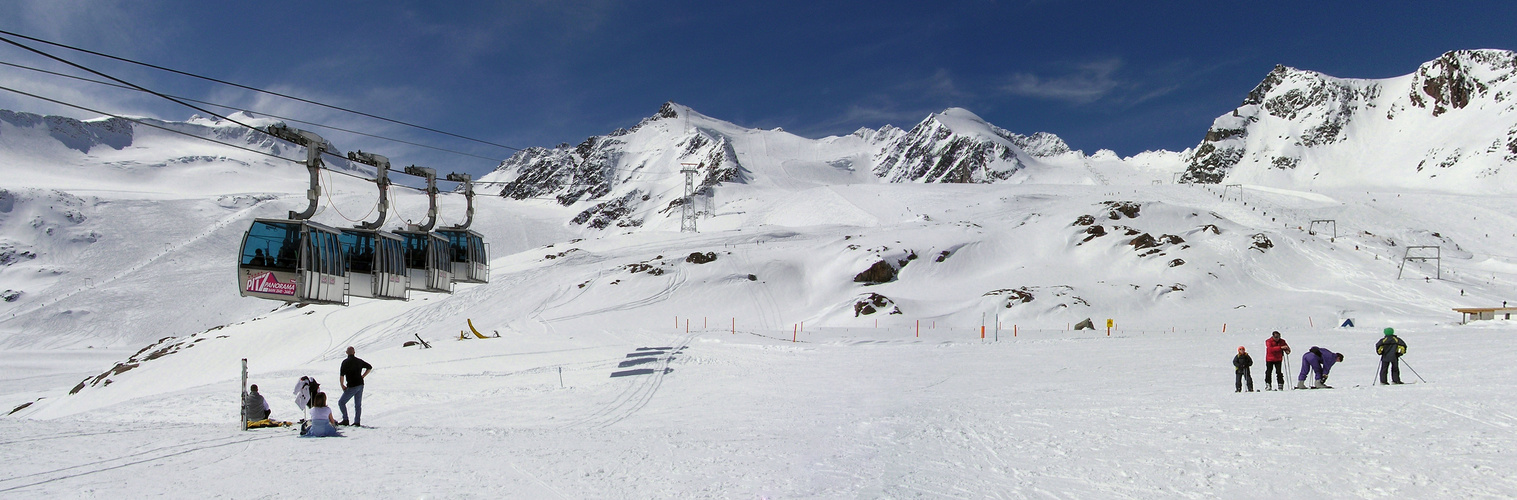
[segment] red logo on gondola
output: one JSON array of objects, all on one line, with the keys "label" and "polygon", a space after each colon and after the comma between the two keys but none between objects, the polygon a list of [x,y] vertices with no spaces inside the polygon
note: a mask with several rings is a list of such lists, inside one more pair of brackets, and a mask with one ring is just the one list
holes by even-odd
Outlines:
[{"label": "red logo on gondola", "polygon": [[296,283],[292,281],[287,283],[279,282],[271,271],[247,280],[246,290],[250,292],[266,293],[292,296],[296,294]]}]

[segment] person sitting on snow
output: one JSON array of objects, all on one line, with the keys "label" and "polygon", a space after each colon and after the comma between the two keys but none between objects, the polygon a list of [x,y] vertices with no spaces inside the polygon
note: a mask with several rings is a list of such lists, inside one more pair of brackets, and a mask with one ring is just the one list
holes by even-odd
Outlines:
[{"label": "person sitting on snow", "polygon": [[271,413],[270,407],[266,400],[258,391],[258,386],[253,384],[244,399],[244,417],[247,422],[255,422],[268,419]]},{"label": "person sitting on snow", "polygon": [[336,421],[326,402],[327,398],[325,392],[319,392],[311,399],[310,418],[308,425],[302,429],[301,437],[344,437],[336,428]]},{"label": "person sitting on snow", "polygon": [[1332,388],[1325,383],[1333,364],[1344,361],[1344,355],[1332,352],[1325,348],[1313,346],[1302,356],[1302,366],[1298,378],[1296,389],[1306,389],[1305,381],[1309,371],[1315,375],[1315,382],[1311,388]]}]

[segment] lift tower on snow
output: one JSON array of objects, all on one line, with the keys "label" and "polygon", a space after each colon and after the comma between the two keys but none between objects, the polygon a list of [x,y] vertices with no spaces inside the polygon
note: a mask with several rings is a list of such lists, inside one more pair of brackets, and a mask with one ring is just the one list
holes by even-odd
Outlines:
[{"label": "lift tower on snow", "polygon": [[682,163],[681,172],[684,176],[684,195],[682,199],[682,213],[681,232],[697,232],[697,214],[694,206],[695,178],[703,164],[699,163]]}]

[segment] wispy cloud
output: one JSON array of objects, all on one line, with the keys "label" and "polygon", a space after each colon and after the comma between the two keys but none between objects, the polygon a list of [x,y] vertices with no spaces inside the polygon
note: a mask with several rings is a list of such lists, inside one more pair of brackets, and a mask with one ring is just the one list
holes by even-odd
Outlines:
[{"label": "wispy cloud", "polygon": [[1121,59],[1113,58],[1076,64],[1063,74],[1055,76],[1046,76],[1029,73],[1018,73],[1011,75],[1009,83],[1003,86],[1002,90],[1009,94],[1027,97],[1065,101],[1076,104],[1087,104],[1104,98],[1126,85],[1115,76],[1124,64]]},{"label": "wispy cloud", "polygon": [[[23,0],[0,3],[0,17],[6,30],[77,46],[111,51],[129,57],[154,50],[162,45],[161,33],[157,30],[123,28],[143,25],[141,14],[152,10],[158,2],[146,0],[140,3],[106,0],[97,1],[75,0]],[[7,87],[41,95],[110,113],[158,117],[160,111],[167,108],[160,99],[135,92],[13,68],[0,69],[0,83]],[[0,108],[93,119],[95,114],[6,92],[0,95]],[[99,77],[65,66],[23,49],[0,43],[0,60],[95,79]],[[72,60],[80,60],[79,54],[36,42],[18,39],[19,43]],[[139,70],[112,65],[114,75],[137,83],[148,83]],[[99,59],[86,59],[90,66],[105,66]]]}]

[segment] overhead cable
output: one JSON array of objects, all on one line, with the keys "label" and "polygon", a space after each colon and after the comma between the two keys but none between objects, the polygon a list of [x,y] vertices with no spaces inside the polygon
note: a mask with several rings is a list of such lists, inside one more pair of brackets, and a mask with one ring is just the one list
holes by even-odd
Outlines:
[{"label": "overhead cable", "polygon": [[[0,90],[6,91],[75,109],[99,115],[123,120],[180,135],[240,150],[285,161],[296,164],[304,165],[305,161],[288,158],[275,154],[201,136],[159,125],[139,119],[102,111],[79,105],[7,87],[0,86]],[[329,168],[323,168],[330,172],[351,177],[369,182],[374,180],[352,173]],[[424,193],[425,189],[396,183],[391,185]],[[324,153],[344,161],[348,159],[333,153],[324,151]],[[566,185],[565,187],[580,187],[589,185]],[[486,182],[485,184],[506,184],[502,182]]]},{"label": "overhead cable", "polygon": [[[501,159],[482,156],[464,152],[367,133],[324,124],[285,117],[265,112],[212,102],[199,100],[181,96],[170,95],[168,96],[191,102],[251,113],[255,113],[289,122],[299,123],[393,142],[492,161],[499,163]],[[136,91],[140,90],[123,85],[32,67],[1,61],[0,65],[8,66],[102,85]]]},{"label": "overhead cable", "polygon": [[196,106],[128,82],[64,59],[4,37],[0,37],[0,41],[4,42],[68,65],[97,75],[131,87],[138,90],[149,93],[218,118],[226,120],[250,129],[257,130],[257,128],[214,112]]},{"label": "overhead cable", "polygon": [[[372,114],[289,95],[174,69],[59,43],[7,31],[0,29],[0,34],[4,34],[76,51],[160,70],[257,92],[359,115],[462,139],[515,151],[522,151],[522,149],[453,133]],[[21,46],[15,42],[7,40],[5,41]]]}]

